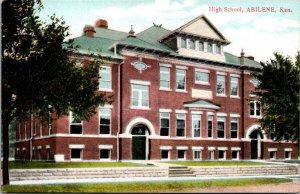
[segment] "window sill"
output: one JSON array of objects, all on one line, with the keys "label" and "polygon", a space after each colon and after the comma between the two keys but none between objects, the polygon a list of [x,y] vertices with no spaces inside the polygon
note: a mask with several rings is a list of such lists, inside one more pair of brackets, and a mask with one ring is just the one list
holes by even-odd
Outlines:
[{"label": "window sill", "polygon": [[223,94],[216,94],[217,97],[227,97],[227,95]]},{"label": "window sill", "polygon": [[186,93],[188,92],[185,90],[180,90],[176,89],[175,92]]},{"label": "window sill", "polygon": [[99,89],[99,91],[106,92],[113,92],[113,90],[111,89]]},{"label": "window sill", "polygon": [[195,81],[195,84],[204,85],[210,85],[210,83],[208,82],[203,82]]},{"label": "window sill", "polygon": [[234,96],[230,95],[230,98],[240,99],[240,97],[238,96]]},{"label": "window sill", "polygon": [[251,118],[260,119],[263,117],[261,116],[256,116],[250,115],[249,117]]},{"label": "window sill", "polygon": [[141,107],[131,106],[130,109],[144,110],[152,110],[148,107]]},{"label": "window sill", "polygon": [[100,158],[99,161],[111,161],[111,158],[105,159]]},{"label": "window sill", "polygon": [[74,161],[82,161],[82,159],[72,159],[72,158],[69,160]]},{"label": "window sill", "polygon": [[164,91],[173,91],[169,88],[159,88],[159,90]]}]

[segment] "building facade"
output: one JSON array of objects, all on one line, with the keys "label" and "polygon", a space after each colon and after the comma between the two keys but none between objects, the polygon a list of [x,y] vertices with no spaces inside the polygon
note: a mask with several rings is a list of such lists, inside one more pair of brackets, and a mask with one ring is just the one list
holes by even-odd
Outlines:
[{"label": "building facade", "polygon": [[86,25],[82,36],[75,38],[74,43],[80,46],[74,57],[79,63],[90,58],[92,53],[101,55],[105,59],[105,63],[100,70],[99,91],[113,96],[113,102],[99,108],[89,121],[75,119],[73,113],[60,118],[50,115],[47,123],[41,124],[37,118],[31,117],[17,124],[16,133],[16,159],[37,160],[72,161],[88,160],[94,161],[145,160],[231,160],[254,159],[292,159],[298,157],[298,147],[296,143],[287,141],[275,142],[261,130],[258,120],[261,116],[261,105],[256,96],[252,94],[258,82],[252,76],[252,72],[261,70],[261,65],[251,57],[246,57],[243,52],[238,57],[224,51],[224,47],[230,43],[206,17],[202,15],[172,31],[155,24],[142,32],[135,34],[132,28],[129,33],[109,29],[106,20],[98,20],[94,26]]}]

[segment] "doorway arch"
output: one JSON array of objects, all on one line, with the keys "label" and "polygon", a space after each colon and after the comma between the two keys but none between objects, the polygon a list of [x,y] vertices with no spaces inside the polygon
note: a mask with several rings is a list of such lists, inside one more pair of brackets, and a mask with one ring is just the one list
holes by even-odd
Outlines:
[{"label": "doorway arch", "polygon": [[149,130],[146,125],[140,124],[136,124],[131,130],[131,137],[132,135],[131,142],[131,159],[134,160],[146,160],[148,155],[149,145],[147,136],[149,135]]}]

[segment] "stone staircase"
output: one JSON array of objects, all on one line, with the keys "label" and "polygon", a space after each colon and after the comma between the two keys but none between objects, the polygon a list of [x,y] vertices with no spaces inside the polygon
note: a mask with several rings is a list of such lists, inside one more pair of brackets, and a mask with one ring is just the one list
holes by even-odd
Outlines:
[{"label": "stone staircase", "polygon": [[195,177],[195,175],[191,169],[186,166],[169,166],[169,172],[168,176],[171,177]]}]

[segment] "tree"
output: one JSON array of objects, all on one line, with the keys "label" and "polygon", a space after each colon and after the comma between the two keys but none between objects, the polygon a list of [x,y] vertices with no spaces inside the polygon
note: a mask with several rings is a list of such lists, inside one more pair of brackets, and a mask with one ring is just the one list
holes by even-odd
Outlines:
[{"label": "tree", "polygon": [[76,48],[71,41],[63,42],[69,34],[65,22],[54,15],[50,17],[50,21],[47,23],[42,22],[36,14],[39,11],[43,8],[40,0],[5,0],[2,4],[2,85],[2,112],[1,119],[2,123],[3,157],[3,184],[9,184],[8,164],[9,146],[9,125],[15,118],[20,119],[32,114],[37,115],[41,118],[46,118],[50,112],[59,116],[66,114],[70,111],[74,112],[79,118],[88,120],[100,104],[103,104],[110,99],[104,94],[96,92],[98,87],[98,72],[102,60],[96,57],[95,60],[89,60],[82,65],[78,65],[72,56]]},{"label": "tree", "polygon": [[274,136],[275,140],[281,141],[279,140],[288,139],[294,141],[299,141],[299,133],[300,103],[300,53],[298,51],[295,64],[290,58],[278,53],[275,53],[275,59],[271,59],[271,62],[261,63],[263,70],[259,73],[255,73],[254,75],[260,83],[255,91],[262,103],[262,109],[263,115],[260,121],[262,127],[266,132],[268,134]]}]

